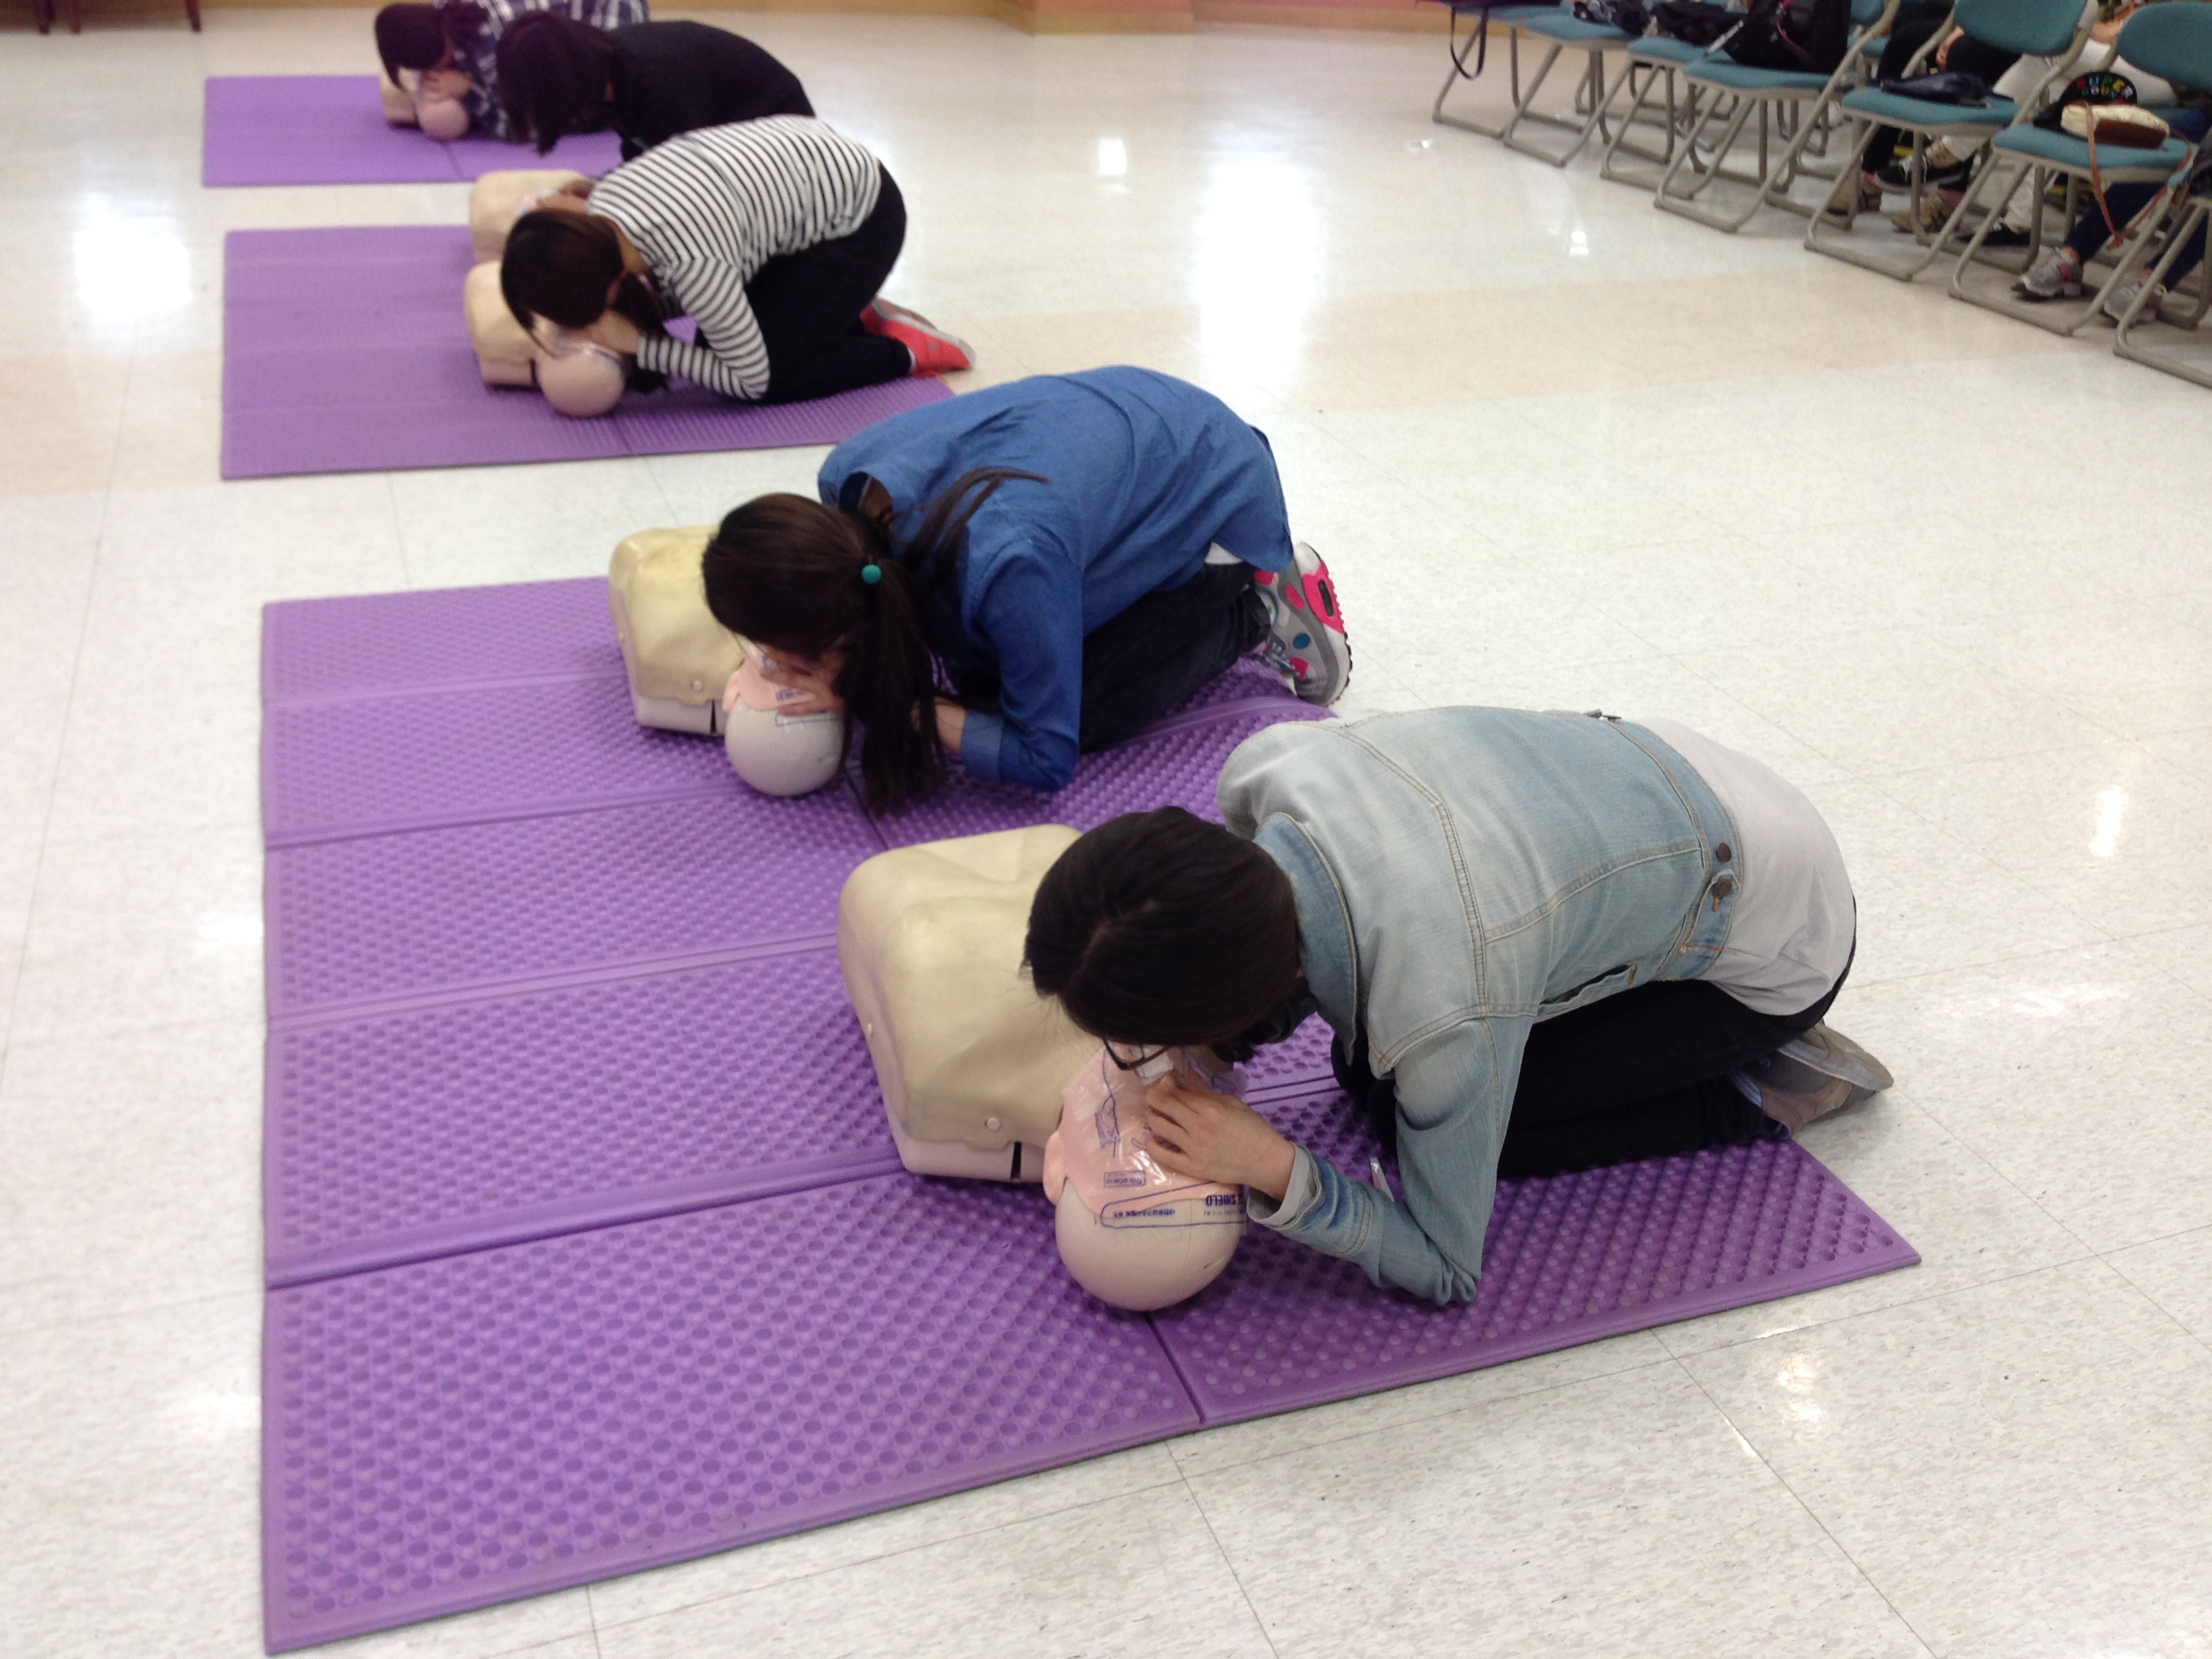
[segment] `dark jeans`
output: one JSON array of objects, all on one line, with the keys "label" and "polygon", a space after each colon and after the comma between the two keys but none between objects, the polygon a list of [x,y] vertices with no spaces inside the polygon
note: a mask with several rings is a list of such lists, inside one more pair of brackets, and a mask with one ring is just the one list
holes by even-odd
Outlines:
[{"label": "dark jeans", "polygon": [[[2125,232],[2130,220],[2154,198],[2160,186],[2148,183],[2121,183],[2108,186],[2105,193],[2113,224]],[[2093,204],[2089,210],[2076,220],[2064,240],[2085,262],[2102,249],[2110,236],[2105,216]],[[2179,283],[2202,261],[2207,240],[2202,225],[2169,269],[2164,280],[2170,285]],[[2171,118],[2175,135],[2201,144],[2211,123],[2203,112],[2186,108]],[[2124,150],[2116,159],[2125,160]],[[2114,154],[2108,147],[2104,154]]]},{"label": "dark jeans", "polygon": [[[1907,61],[1944,25],[1948,9],[1945,7],[1915,13],[1908,7],[1888,38],[1875,72],[1877,81],[1903,76]],[[1975,75],[1992,85],[2017,61],[2019,55],[1964,36],[1951,47],[1945,69]],[[1899,128],[1877,128],[1862,158],[1863,170],[1875,173],[1887,166],[1905,136]],[[1932,52],[1921,72],[1936,72]]]},{"label": "dark jeans", "polygon": [[[1774,1122],[1743,1096],[1728,1075],[1776,1050],[1822,1019],[1848,975],[1848,966],[1828,992],[1809,1008],[1784,1017],[1759,1013],[1701,980],[1661,981],[1632,989],[1530,1028],[1498,1172],[1504,1179],[1543,1176],[1753,1140],[1774,1132]],[[1366,1066],[1364,1040],[1351,1054],[1332,1045],[1339,1081],[1364,1106],[1379,1139],[1395,1146],[1395,1095],[1389,1079],[1375,1079]]]},{"label": "dark jeans", "polygon": [[885,169],[876,208],[854,233],[769,260],[745,288],[769,356],[770,380],[764,403],[786,403],[823,398],[841,392],[902,378],[912,371],[912,357],[900,343],[866,332],[858,319],[861,309],[874,300],[901,252],[907,223],[902,196]]},{"label": "dark jeans", "polygon": [[[1261,642],[1268,630],[1267,615],[1249,566],[1206,565],[1182,586],[1146,594],[1092,631],[1083,641],[1082,686],[1079,741],[1081,752],[1092,752],[1132,738],[1219,675]],[[968,707],[995,710],[1000,690],[995,677],[983,672],[955,676],[955,692]]]}]

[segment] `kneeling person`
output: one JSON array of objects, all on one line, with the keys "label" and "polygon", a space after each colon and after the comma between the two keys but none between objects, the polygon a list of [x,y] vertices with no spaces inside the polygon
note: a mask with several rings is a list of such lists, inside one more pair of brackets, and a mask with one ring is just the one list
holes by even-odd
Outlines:
[{"label": "kneeling person", "polygon": [[1372,1279],[1446,1303],[1474,1296],[1498,1178],[1556,1173],[1778,1134],[1889,1085],[1886,1071],[1821,1021],[1845,978],[1856,942],[1856,906],[1835,839],[1805,797],[1760,763],[1675,723],[1472,708],[1272,727],[1238,747],[1218,781],[1225,830],[1175,809],[1117,818],[1083,836],[1048,872],[1033,906],[1026,949],[1036,988],[1133,1064],[1160,1044],[1210,1045],[1235,1057],[1285,1036],[1316,1009],[1334,1030],[1338,1074],[1398,1150],[1403,1202],[1292,1144],[1240,1103],[1164,1084],[1153,1085],[1156,1155],[1192,1177],[1250,1187],[1254,1216],[1304,1244],[1359,1262]]}]

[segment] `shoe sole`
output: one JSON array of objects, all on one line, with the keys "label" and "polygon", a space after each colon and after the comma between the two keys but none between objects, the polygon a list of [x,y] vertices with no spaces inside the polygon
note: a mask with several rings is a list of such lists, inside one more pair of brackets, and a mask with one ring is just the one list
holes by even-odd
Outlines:
[{"label": "shoe sole", "polygon": [[[1822,1022],[1803,1036],[1784,1045],[1780,1052],[1796,1062],[1823,1074],[1848,1080],[1856,1087],[1875,1093],[1893,1086],[1894,1078],[1868,1050]],[[1813,1040],[1816,1031],[1820,1041]]]},{"label": "shoe sole", "polygon": [[1297,689],[1301,699],[1324,708],[1334,704],[1347,688],[1352,670],[1352,656],[1335,589],[1324,560],[1309,544],[1296,544],[1293,568],[1284,573],[1258,573],[1259,585],[1276,593],[1278,602],[1296,616],[1319,625],[1302,629],[1283,641],[1298,683]]},{"label": "shoe sole", "polygon": [[[868,310],[873,310],[878,323],[893,325],[957,351],[965,361],[957,365],[929,366],[921,362],[921,353],[915,351],[917,374],[957,372],[973,368],[975,355],[970,344],[908,309],[878,297],[862,313],[865,326]],[[889,327],[870,331],[881,333],[884,337],[899,338]],[[902,339],[911,351],[915,350],[911,343]]]}]

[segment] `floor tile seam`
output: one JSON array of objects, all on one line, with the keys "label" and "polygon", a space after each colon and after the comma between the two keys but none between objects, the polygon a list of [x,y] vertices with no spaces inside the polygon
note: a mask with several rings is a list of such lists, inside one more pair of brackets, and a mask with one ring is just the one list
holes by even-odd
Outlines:
[{"label": "floor tile seam", "polygon": [[2009,1189],[2086,1253],[2102,1255],[2100,1250],[1999,1167],[1994,1160],[1960,1127],[1946,1121],[1934,1108],[1917,1096],[1906,1093],[1905,1101],[1972,1159],[1993,1179]]},{"label": "floor tile seam", "polygon": [[572,817],[675,801],[720,798],[732,793],[728,779],[715,778],[691,783],[613,791],[594,797],[487,806],[442,814],[428,812],[377,820],[359,820],[290,830],[264,830],[264,851],[274,852],[416,835],[431,831]]},{"label": "floor tile seam", "polygon": [[[553,671],[358,687],[355,689],[303,693],[264,693],[261,702],[264,713],[301,711],[483,690],[589,683],[595,681],[627,684],[625,672],[619,666],[605,669]],[[408,592],[435,592],[443,590],[409,588]],[[404,571],[404,544],[400,550]]]},{"label": "floor tile seam", "polygon": [[1891,1614],[1914,1639],[1928,1659],[1936,1659],[1937,1651],[1856,1557],[1838,1540],[1824,1518],[1789,1480],[1682,1359],[1674,1361],[1689,1383],[1700,1395],[1780,1488],[1820,1532],[1862,1583],[1882,1601]]},{"label": "floor tile seam", "polygon": [[1260,1636],[1275,1659],[1280,1659],[1280,1652],[1271,1635],[1241,1571],[1214,1524],[1213,1518],[1187,1475],[1182,1476],[1182,1483],[1206,1530],[1224,1567],[1228,1571]]},{"label": "floor tile seam", "polygon": [[2134,942],[2106,934],[2095,939],[1903,973],[1859,975],[1855,969],[1850,987],[1904,986],[1949,975],[1973,975],[2081,951]]},{"label": "floor tile seam", "polygon": [[[12,1050],[25,975],[29,964],[29,946],[33,938],[57,802],[61,768],[76,708],[93,598],[98,588],[112,488],[102,486],[99,516],[91,533],[92,550],[71,651],[62,732],[46,772],[45,810],[40,817],[37,853],[32,863],[21,938],[15,942],[14,989],[0,1022],[0,1060]],[[125,398],[130,380],[126,369]]]},{"label": "floor tile seam", "polygon": [[2005,1172],[1963,1127],[1948,1120],[1941,1110],[1919,1097],[1907,1096],[1913,1104],[1947,1136],[1976,1159],[1993,1176],[2045,1218],[2087,1255],[2099,1256],[2103,1253],[2065,1219]]},{"label": "floor tile seam", "polygon": [[[772,1589],[825,1577],[869,1564],[894,1560],[963,1540],[975,1539],[1106,1505],[1124,1504],[1134,1497],[1170,1491],[1184,1484],[1178,1475],[1109,1495],[1061,1504],[991,1523],[933,1535],[911,1542],[770,1578],[758,1583],[599,1625],[597,1607],[591,1608],[595,1627],[612,1631],[666,1619],[696,1609],[734,1602]],[[1162,1436],[1135,1443],[1124,1450],[1166,1442],[1173,1437]],[[616,1580],[604,1577],[581,1586],[588,1592]],[[856,1519],[894,1512],[874,1510]],[[695,1555],[681,1560],[709,1559]]]},{"label": "floor tile seam", "polygon": [[[2094,1261],[2107,1266],[2095,1251],[2084,1247],[2081,1253],[1964,1284],[1953,1285],[1870,1307],[1854,1309],[1826,1318],[1809,1319],[1784,1329],[1743,1337],[1708,1346],[1679,1352],[1668,1346],[1669,1357],[1685,1364],[1705,1356],[1750,1346],[1815,1329],[1825,1330],[1958,1297],[1974,1294],[2046,1273]],[[1839,1284],[1815,1287],[1796,1294],[1816,1295],[1821,1291],[1839,1288]],[[1662,1346],[1667,1346],[1666,1326],[1653,1328]],[[1773,1298],[1767,1303],[1741,1304],[1746,1307],[1772,1305]]]},{"label": "floor tile seam", "polygon": [[744,1192],[706,1190],[656,1203],[641,1200],[633,1209],[562,1217],[561,1208],[581,1209],[599,1194],[556,1201],[539,1224],[517,1227],[507,1234],[444,1243],[426,1238],[420,1249],[331,1267],[277,1277],[271,1263],[264,1262],[264,1288],[269,1294],[434,1262],[460,1260],[493,1251],[589,1234],[702,1212],[731,1209],[769,1199],[834,1188],[900,1173],[904,1166],[895,1152],[872,1155],[841,1167],[815,1171],[809,1176]]},{"label": "floor tile seam", "polygon": [[[1578,1376],[1535,1384],[1481,1401],[1441,1407],[1431,1411],[1421,1411],[1378,1425],[1350,1429],[1345,1432],[1299,1442],[1291,1453],[1347,1444],[1407,1427],[1433,1423],[1511,1401],[1528,1399],[1676,1362],[1677,1357],[1663,1350],[1657,1355]],[[1285,1449],[1279,1448],[1229,1458],[1196,1469],[1184,1468],[1179,1456],[1175,1459],[1187,1480],[1208,1479],[1218,1473],[1247,1467],[1288,1455]],[[1381,1391],[1372,1390],[1297,1409],[1314,1410],[1363,1399],[1376,1399]],[[1200,1433],[1238,1426],[1239,1423],[1265,1420],[1261,1419],[1245,1419],[1237,1422],[1209,1426]],[[1464,1370],[1449,1376],[1472,1376],[1474,1372]],[[1405,1383],[1394,1388],[1426,1386],[1421,1383]],[[1442,1377],[1427,1380],[1431,1382],[1450,1380]],[[1652,1335],[1665,1328],[1651,1328]],[[1558,1349],[1550,1352],[1565,1352],[1571,1349]]]},{"label": "floor tile seam", "polygon": [[2212,1357],[2212,1336],[2197,1331],[2166,1304],[2157,1295],[2127,1272],[2112,1256],[2116,1252],[2099,1252],[2099,1259],[2189,1341]]},{"label": "floor tile seam", "polygon": [[550,973],[479,981],[441,988],[341,1000],[267,1015],[267,1028],[271,1036],[356,1024],[409,1013],[468,1005],[503,1001],[552,992],[656,977],[831,949],[837,942],[834,930],[754,942],[672,956],[644,957]]}]

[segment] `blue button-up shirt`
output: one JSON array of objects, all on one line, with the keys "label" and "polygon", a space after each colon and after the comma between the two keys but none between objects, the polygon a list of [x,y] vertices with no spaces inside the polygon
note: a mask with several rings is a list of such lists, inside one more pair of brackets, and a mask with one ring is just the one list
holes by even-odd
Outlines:
[{"label": "blue button-up shirt", "polygon": [[933,648],[958,678],[965,670],[998,678],[1000,710],[969,714],[959,757],[969,772],[1052,791],[1072,781],[1079,750],[1084,637],[1147,594],[1188,581],[1215,544],[1258,570],[1282,570],[1293,557],[1281,488],[1266,439],[1212,394],[1169,376],[1131,367],[1012,381],[884,419],[835,449],[818,477],[823,501],[856,508],[870,479],[882,485],[896,508],[895,535],[911,537],[927,506],[969,470],[992,465],[1039,474],[1047,483],[1010,480],[969,520],[957,568],[957,588],[927,605]]}]

